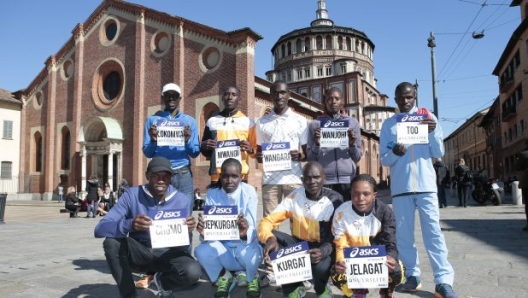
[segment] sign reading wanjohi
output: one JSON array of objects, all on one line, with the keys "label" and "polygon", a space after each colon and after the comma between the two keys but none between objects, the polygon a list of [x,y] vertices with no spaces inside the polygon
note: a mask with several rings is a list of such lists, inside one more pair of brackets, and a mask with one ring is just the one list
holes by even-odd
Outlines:
[{"label": "sign reading wanjohi", "polygon": [[325,120],[321,120],[320,126],[321,132],[320,143],[320,147],[324,148],[348,147],[348,132],[349,120],[339,120],[327,119]]},{"label": "sign reading wanjohi", "polygon": [[428,124],[421,124],[420,121],[427,119],[427,115],[419,114],[415,113],[413,114],[398,114],[396,120],[397,118],[397,143],[408,144],[428,144]]},{"label": "sign reading wanjohi", "polygon": [[173,247],[189,245],[189,239],[188,228],[186,224],[187,211],[184,209],[175,209],[171,210],[152,210],[147,213],[153,219],[153,223],[149,228],[152,248],[158,248]]},{"label": "sign reading wanjohi", "polygon": [[216,146],[215,152],[216,162],[216,167],[219,169],[224,161],[230,158],[234,158],[241,162],[240,140],[236,139],[231,140],[217,141]]},{"label": "sign reading wanjohi", "polygon": [[382,246],[366,246],[347,248],[344,249],[346,269],[347,279],[347,284],[350,289],[379,288],[388,288],[388,268],[386,264],[387,259],[385,246],[381,245]]},{"label": "sign reading wanjohi", "polygon": [[180,121],[174,120],[170,120],[161,118],[156,121],[157,129],[157,146],[185,146],[184,131],[184,125]]},{"label": "sign reading wanjohi", "polygon": [[274,143],[264,143],[261,145],[263,157],[263,168],[265,172],[279,171],[286,170],[290,170],[292,166],[291,162],[290,147],[290,142],[276,142]]},{"label": "sign reading wanjohi", "polygon": [[240,238],[237,222],[238,212],[238,207],[235,205],[206,205],[204,208],[204,219],[205,223],[204,232],[204,240],[239,240]]},{"label": "sign reading wanjohi", "polygon": [[312,273],[310,257],[308,251],[309,247],[305,240],[294,245],[283,248],[270,254],[271,261],[277,285],[293,283],[312,279]]}]

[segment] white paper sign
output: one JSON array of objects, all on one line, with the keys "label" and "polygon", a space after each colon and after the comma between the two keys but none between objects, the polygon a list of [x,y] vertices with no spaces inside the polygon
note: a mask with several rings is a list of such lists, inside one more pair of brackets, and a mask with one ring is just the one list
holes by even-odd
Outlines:
[{"label": "white paper sign", "polygon": [[204,234],[204,240],[239,240],[240,238],[237,222],[238,212],[238,207],[233,205],[222,206],[218,205],[206,205],[204,208],[204,219],[205,223]]},{"label": "white paper sign", "polygon": [[326,148],[349,147],[348,131],[348,120],[336,120],[328,119],[326,120],[321,120],[321,124],[320,128],[321,132],[320,139],[320,148]]},{"label": "white paper sign", "polygon": [[428,135],[428,124],[421,124],[420,121],[425,120],[427,116],[420,114],[398,114],[397,117],[397,143],[408,144],[406,145],[417,144],[429,144]]},{"label": "white paper sign", "polygon": [[346,248],[344,251],[345,255],[345,259],[348,288],[352,289],[379,288],[388,288],[388,268],[386,264],[387,260],[385,246],[364,246],[362,247]]},{"label": "white paper sign", "polygon": [[240,142],[237,138],[232,140],[217,141],[215,152],[216,168],[220,168],[225,160],[232,158],[236,159],[241,162],[241,157]]},{"label": "white paper sign", "polygon": [[190,241],[189,240],[188,228],[186,224],[186,211],[183,209],[175,209],[173,210],[162,210],[149,212],[149,216],[153,219],[153,223],[149,229],[152,248],[161,248],[183,246],[189,245]]},{"label": "white paper sign", "polygon": [[184,129],[184,125],[180,121],[174,120],[170,120],[161,118],[156,122],[157,128],[157,146],[185,146]]},{"label": "white paper sign", "polygon": [[274,274],[277,284],[280,285],[303,281],[312,279],[312,273],[310,257],[308,250],[308,245],[306,241],[303,241],[291,246],[283,248],[275,252],[270,255]]},{"label": "white paper sign", "polygon": [[262,159],[264,172],[269,172],[286,170],[290,170],[292,167],[292,162],[290,152],[290,146],[289,142],[280,142],[276,143],[264,143],[261,145],[263,158]]}]

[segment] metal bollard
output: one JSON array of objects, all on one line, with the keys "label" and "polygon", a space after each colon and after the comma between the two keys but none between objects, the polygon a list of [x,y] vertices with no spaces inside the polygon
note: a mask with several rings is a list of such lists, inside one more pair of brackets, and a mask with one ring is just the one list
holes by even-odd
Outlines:
[{"label": "metal bollard", "polygon": [[4,218],[6,205],[7,197],[7,193],[0,193],[0,224],[5,224]]},{"label": "metal bollard", "polygon": [[519,181],[513,181],[512,184],[512,199],[513,205],[522,205],[522,191],[519,187]]}]

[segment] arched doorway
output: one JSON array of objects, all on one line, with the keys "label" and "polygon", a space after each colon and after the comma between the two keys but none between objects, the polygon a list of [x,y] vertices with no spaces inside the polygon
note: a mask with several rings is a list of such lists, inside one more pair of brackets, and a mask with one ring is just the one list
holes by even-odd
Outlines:
[{"label": "arched doorway", "polygon": [[82,191],[86,188],[86,179],[95,175],[99,180],[101,185],[108,183],[114,191],[122,177],[122,151],[123,135],[121,126],[114,118],[96,116],[88,119],[83,125],[77,141],[81,146],[80,156],[81,158],[81,177]]}]

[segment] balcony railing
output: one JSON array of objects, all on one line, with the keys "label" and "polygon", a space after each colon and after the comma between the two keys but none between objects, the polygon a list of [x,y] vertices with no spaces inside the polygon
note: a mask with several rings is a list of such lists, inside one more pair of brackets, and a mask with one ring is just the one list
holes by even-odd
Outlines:
[{"label": "balcony railing", "polygon": [[505,108],[503,108],[502,115],[502,121],[505,122],[509,120],[509,119],[517,114],[516,110],[516,106],[512,105],[513,106],[508,106]]},{"label": "balcony railing", "polygon": [[501,93],[505,93],[509,92],[514,85],[514,77],[512,76],[505,76],[501,81],[500,87],[500,91]]}]

